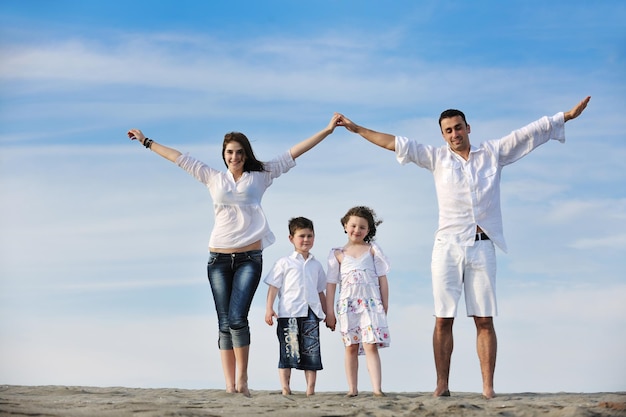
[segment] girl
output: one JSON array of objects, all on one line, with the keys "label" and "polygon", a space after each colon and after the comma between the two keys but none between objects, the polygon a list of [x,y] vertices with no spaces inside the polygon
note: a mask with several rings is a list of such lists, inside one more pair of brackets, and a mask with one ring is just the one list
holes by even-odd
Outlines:
[{"label": "girl", "polygon": [[[341,248],[333,248],[328,257],[327,280],[327,312],[326,325],[334,332],[337,320],[345,347],[345,367],[349,390],[346,396],[353,397],[358,395],[357,383],[358,379],[358,355],[365,354],[367,366],[373,389],[374,396],[380,397],[385,396],[381,387],[381,365],[378,348],[390,346],[390,336],[387,323],[388,301],[389,288],[386,276],[389,270],[389,263],[379,246],[372,242],[376,233],[376,228],[382,221],[376,220],[374,211],[368,207],[358,206],[350,209],[341,220],[345,232],[348,236],[348,242]],[[336,304],[337,318],[333,309],[336,287],[340,283],[339,299]]]},{"label": "girl", "polygon": [[153,152],[174,163],[206,185],[214,203],[214,226],[209,241],[209,257],[207,270],[218,319],[219,335],[218,344],[227,392],[233,393],[237,392],[249,397],[248,378],[248,367],[250,336],[248,315],[252,300],[261,278],[262,264],[262,250],[273,243],[275,239],[261,205],[262,196],[275,179],[296,165],[295,159],[311,149],[332,133],[339,117],[336,112],[327,126],[316,134],[295,145],[271,161],[263,162],[256,159],[247,136],[236,131],[225,135],[222,150],[222,158],[227,168],[226,172],[215,169],[192,157],[148,138],[138,129],[129,129],[128,136]]}]

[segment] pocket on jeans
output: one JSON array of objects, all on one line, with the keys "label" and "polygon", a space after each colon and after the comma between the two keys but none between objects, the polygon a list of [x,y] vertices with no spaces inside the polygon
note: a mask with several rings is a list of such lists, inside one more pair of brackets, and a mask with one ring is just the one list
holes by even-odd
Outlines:
[{"label": "pocket on jeans", "polygon": [[207,261],[207,266],[211,266],[215,264],[217,260],[219,255],[216,253],[210,253],[209,256],[208,263]]},{"label": "pocket on jeans", "polygon": [[262,266],[263,260],[262,251],[258,250],[260,251],[252,251],[248,252],[248,260],[250,260],[257,263]]},{"label": "pocket on jeans", "polygon": [[308,355],[312,353],[316,353],[319,349],[320,344],[319,339],[319,322],[312,320],[303,320],[301,332],[302,336],[303,345],[301,348],[303,354]]}]

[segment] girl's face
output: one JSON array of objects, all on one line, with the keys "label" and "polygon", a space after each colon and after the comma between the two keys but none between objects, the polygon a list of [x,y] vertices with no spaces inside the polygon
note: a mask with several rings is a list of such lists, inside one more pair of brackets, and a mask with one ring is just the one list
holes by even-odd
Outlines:
[{"label": "girl's face", "polygon": [[235,141],[230,141],[226,146],[224,150],[224,159],[228,168],[232,172],[242,172],[244,167],[245,159],[245,152],[243,148],[239,143]]},{"label": "girl's face", "polygon": [[366,219],[361,217],[355,216],[351,216],[348,220],[346,224],[344,225],[344,229],[348,236],[349,241],[355,243],[363,243],[365,238],[369,232],[369,225]]}]

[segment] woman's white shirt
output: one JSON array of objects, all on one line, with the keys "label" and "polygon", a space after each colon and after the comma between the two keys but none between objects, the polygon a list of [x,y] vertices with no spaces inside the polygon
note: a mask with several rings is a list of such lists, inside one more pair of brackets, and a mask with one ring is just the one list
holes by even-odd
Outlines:
[{"label": "woman's white shirt", "polygon": [[181,155],[176,159],[175,163],[199,181],[206,185],[213,200],[214,212],[214,225],[209,242],[209,247],[224,249],[244,247],[260,240],[263,249],[275,242],[275,237],[270,228],[269,224],[261,206],[262,197],[275,178],[290,170],[296,163],[288,150],[282,154],[268,162],[264,162],[265,171],[244,172],[237,182],[230,171],[219,171],[192,157],[187,154]]}]

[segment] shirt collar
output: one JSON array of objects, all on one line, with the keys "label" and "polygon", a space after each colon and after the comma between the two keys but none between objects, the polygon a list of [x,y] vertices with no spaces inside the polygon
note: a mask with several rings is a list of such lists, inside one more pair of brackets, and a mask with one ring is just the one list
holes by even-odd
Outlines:
[{"label": "shirt collar", "polygon": [[298,252],[294,250],[290,256],[293,259],[297,259],[301,260],[305,262],[309,260],[314,258],[314,256],[310,251],[307,259],[303,259],[305,258]]}]

